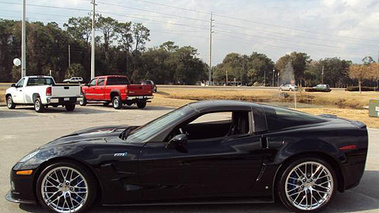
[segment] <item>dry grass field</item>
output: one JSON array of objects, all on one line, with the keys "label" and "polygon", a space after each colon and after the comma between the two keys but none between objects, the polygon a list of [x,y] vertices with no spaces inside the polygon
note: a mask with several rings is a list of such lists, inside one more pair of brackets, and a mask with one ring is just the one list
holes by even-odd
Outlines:
[{"label": "dry grass field", "polygon": [[[361,94],[354,92],[349,92],[341,90],[336,90],[329,93],[307,93],[305,92],[297,93],[297,99],[303,105],[299,104],[303,108],[295,108],[297,110],[316,115],[323,114],[332,114],[344,118],[354,120],[358,120],[364,123],[371,128],[379,128],[379,118],[369,117],[367,109],[363,109],[363,106],[367,106],[370,99],[379,98],[379,92],[365,92]],[[239,100],[268,103],[272,102],[276,103],[280,102],[284,102],[288,103],[293,102],[293,92],[285,92],[290,95],[287,99],[279,96],[279,91],[263,89],[247,90],[216,89],[208,88],[204,89],[184,88],[159,88],[159,92],[156,93],[151,105],[179,107],[185,104],[199,100],[219,99],[234,100]]]}]

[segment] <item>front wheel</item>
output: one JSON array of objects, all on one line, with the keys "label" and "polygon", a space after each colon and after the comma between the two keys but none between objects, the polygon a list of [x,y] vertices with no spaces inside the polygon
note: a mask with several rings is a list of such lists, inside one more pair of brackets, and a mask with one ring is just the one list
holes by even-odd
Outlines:
[{"label": "front wheel", "polygon": [[60,163],[55,163],[45,168],[42,172],[37,181],[37,186],[36,190],[38,199],[42,206],[50,211],[60,213],[75,213],[84,212],[87,208],[91,206],[96,196],[97,189],[95,180],[92,174],[86,169],[74,163],[68,162],[58,162]]},{"label": "front wheel", "polygon": [[6,102],[8,109],[15,109],[16,105],[13,101],[12,97],[13,96],[9,95],[6,100],[7,104]]},{"label": "front wheel", "polygon": [[87,105],[87,101],[85,97],[84,97],[79,101],[79,105],[82,106],[86,106]]},{"label": "front wheel", "polygon": [[112,104],[114,108],[115,109],[120,109],[122,105],[122,104],[120,96],[115,96],[112,100]]},{"label": "front wheel", "polygon": [[69,105],[65,105],[66,110],[69,111],[74,111],[75,107],[75,104],[67,104]]},{"label": "front wheel", "polygon": [[40,97],[37,97],[34,101],[34,107],[35,111],[41,113],[39,112],[43,112],[45,108],[41,101]]},{"label": "front wheel", "polygon": [[317,212],[328,206],[336,191],[337,181],[335,172],[327,162],[321,159],[314,157],[307,157],[305,158],[299,159],[289,164],[280,177],[277,187],[279,197],[285,206],[291,210],[297,212]]}]

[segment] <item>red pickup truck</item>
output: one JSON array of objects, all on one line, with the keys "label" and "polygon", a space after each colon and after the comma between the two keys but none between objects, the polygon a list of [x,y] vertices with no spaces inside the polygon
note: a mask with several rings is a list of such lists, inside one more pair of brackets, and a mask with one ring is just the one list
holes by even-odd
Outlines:
[{"label": "red pickup truck", "polygon": [[129,80],[126,76],[116,75],[110,75],[106,76],[100,76],[93,78],[90,82],[86,84],[82,87],[83,99],[80,103],[81,106],[85,106],[89,101],[103,102],[104,106],[108,106],[112,102],[113,107],[116,109],[120,109],[122,106],[122,104],[132,105],[133,104],[137,104],[138,108],[144,108],[149,99],[153,99],[153,89],[151,85],[144,85],[130,84]]}]

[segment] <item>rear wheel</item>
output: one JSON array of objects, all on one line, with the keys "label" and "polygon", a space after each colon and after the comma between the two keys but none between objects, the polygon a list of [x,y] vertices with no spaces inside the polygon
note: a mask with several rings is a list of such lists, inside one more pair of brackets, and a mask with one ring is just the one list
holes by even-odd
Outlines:
[{"label": "rear wheel", "polygon": [[83,99],[79,101],[80,106],[86,106],[87,102],[86,98],[84,96]]},{"label": "rear wheel", "polygon": [[45,168],[42,172],[37,181],[37,186],[36,190],[38,199],[42,206],[52,212],[63,213],[77,213],[82,212],[86,209],[91,206],[95,198],[97,190],[96,182],[92,174],[86,169],[74,163],[68,162],[62,162],[58,163],[55,163]]},{"label": "rear wheel", "polygon": [[34,101],[34,108],[36,112],[43,112],[45,108],[41,101],[40,97],[37,97]]},{"label": "rear wheel", "polygon": [[329,204],[335,193],[337,184],[336,174],[330,165],[324,160],[314,157],[308,157],[299,159],[289,164],[280,177],[277,187],[279,196],[284,205],[291,210],[297,212],[318,212],[324,208]]},{"label": "rear wheel", "polygon": [[115,96],[114,98],[113,96],[112,103],[113,107],[116,109],[120,109],[122,105],[122,104],[120,96]]},{"label": "rear wheel", "polygon": [[75,107],[75,104],[67,104],[69,105],[65,105],[66,110],[69,111],[74,111]]},{"label": "rear wheel", "polygon": [[140,108],[145,108],[146,106],[146,102],[137,102],[137,107]]},{"label": "rear wheel", "polygon": [[11,95],[8,95],[6,100],[7,104],[6,102],[8,109],[15,109],[16,105],[13,101],[13,100]]}]

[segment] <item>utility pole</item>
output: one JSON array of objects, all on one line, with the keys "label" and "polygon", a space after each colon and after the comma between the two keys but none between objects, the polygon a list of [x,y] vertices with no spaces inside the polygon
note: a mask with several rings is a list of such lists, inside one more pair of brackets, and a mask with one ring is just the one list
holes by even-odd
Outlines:
[{"label": "utility pole", "polygon": [[322,76],[322,83],[323,85],[324,75],[324,66],[322,66],[322,74],[321,72]]},{"label": "utility pole", "polygon": [[264,88],[266,85],[266,70],[264,70],[264,80],[263,78],[264,82]]},{"label": "utility pole", "polygon": [[92,80],[95,76],[95,9],[96,3],[95,5],[95,0],[92,0],[91,5],[92,3],[92,31],[91,48],[91,78]]},{"label": "utility pole", "polygon": [[214,33],[213,28],[214,27],[213,22],[214,21],[213,16],[211,11],[210,24],[210,28],[209,45],[209,85],[212,85],[212,34]]},{"label": "utility pole", "polygon": [[280,87],[280,72],[278,70],[278,87]]},{"label": "utility pole", "polygon": [[228,71],[226,69],[226,86],[228,86]]},{"label": "utility pole", "polygon": [[21,61],[22,59],[21,66],[21,78],[25,76],[26,76],[26,19],[26,0],[23,0],[23,4],[22,21],[22,40],[21,47],[22,45],[21,53],[22,51]]},{"label": "utility pole", "polygon": [[71,61],[70,47],[70,45],[68,45],[68,67],[70,67]]}]

